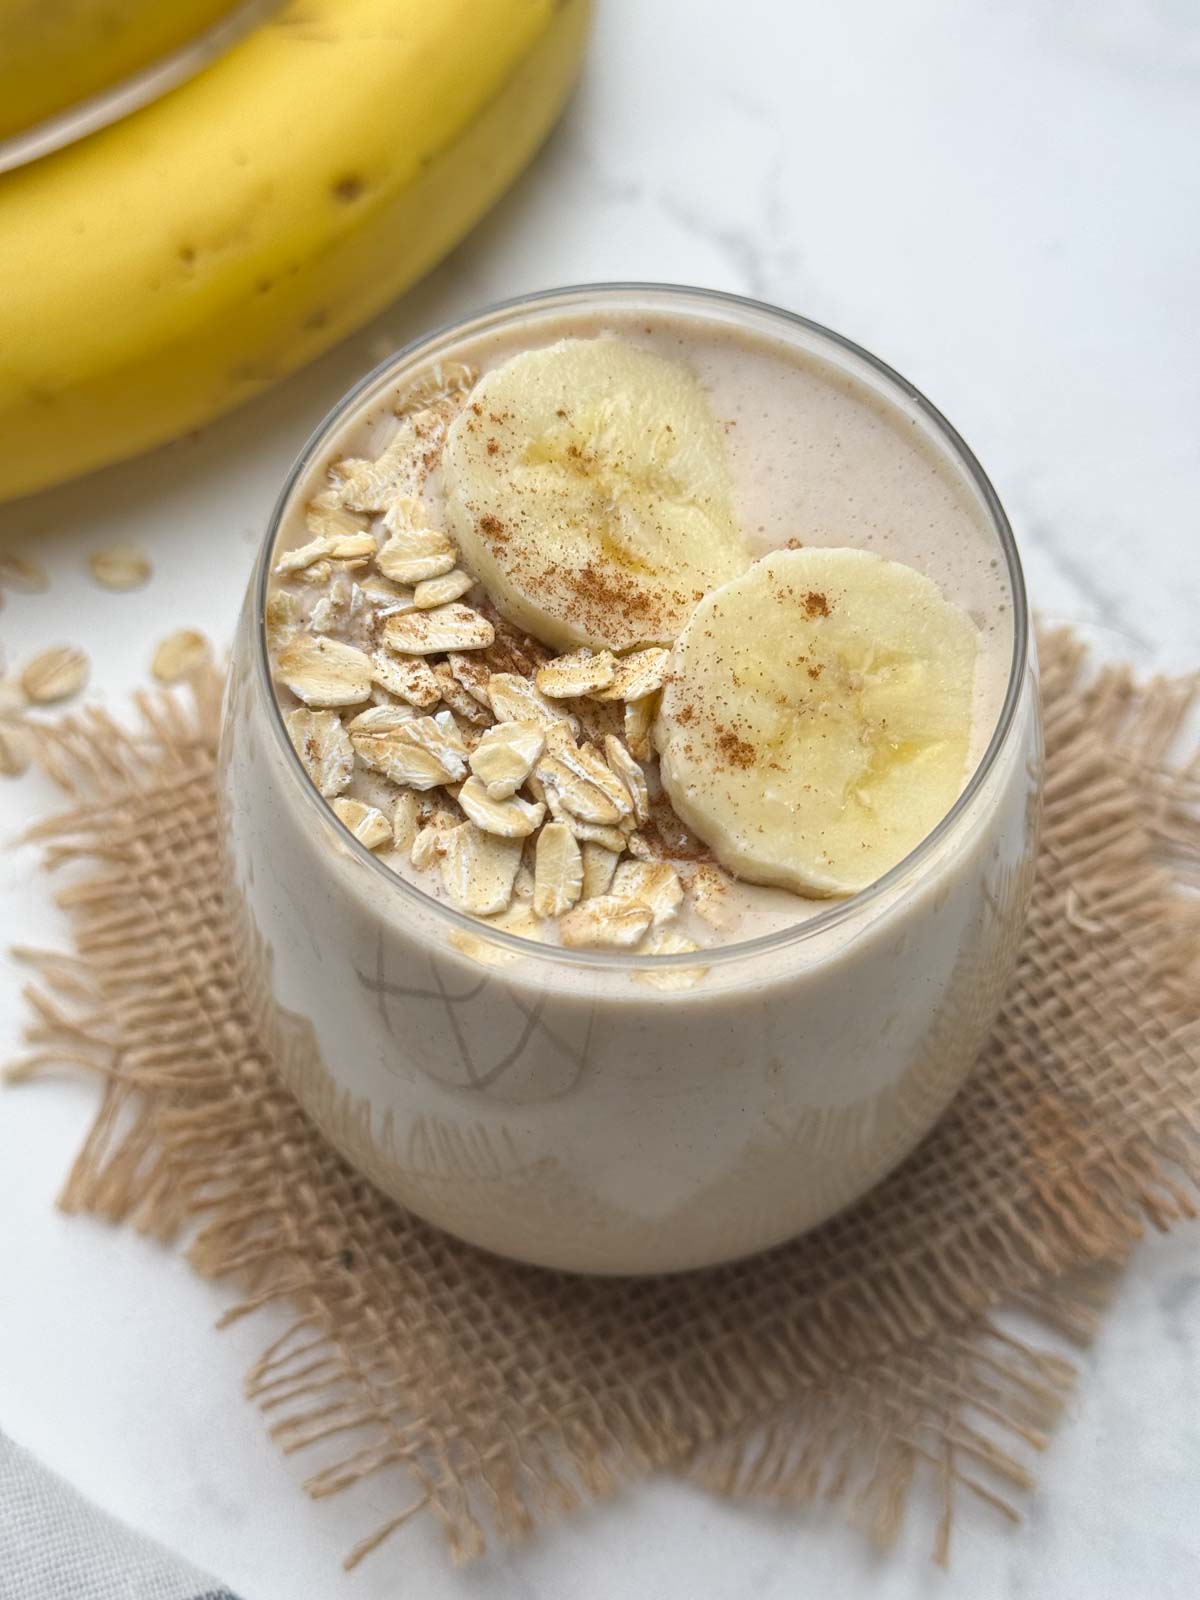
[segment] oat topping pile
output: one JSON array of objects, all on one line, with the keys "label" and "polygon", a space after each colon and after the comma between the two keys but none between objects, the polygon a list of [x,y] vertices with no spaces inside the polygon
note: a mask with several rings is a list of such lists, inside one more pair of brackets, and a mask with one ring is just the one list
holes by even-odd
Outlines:
[{"label": "oat topping pile", "polygon": [[[728,879],[675,816],[660,788],[650,733],[670,654],[662,648],[558,654],[502,619],[460,561],[453,539],[431,523],[421,496],[438,466],[446,432],[476,378],[458,365],[441,367],[398,408],[399,428],[377,460],[341,459],[328,468],[328,485],[306,506],[307,542],[276,555],[265,623],[274,676],[289,736],[314,784],[347,830],[390,867],[435,875],[429,887],[462,911],[529,939],[650,954],[685,953],[700,948],[674,926],[685,905],[714,930],[728,925]],[[662,987],[694,982],[699,971],[672,969],[654,976]]]}]

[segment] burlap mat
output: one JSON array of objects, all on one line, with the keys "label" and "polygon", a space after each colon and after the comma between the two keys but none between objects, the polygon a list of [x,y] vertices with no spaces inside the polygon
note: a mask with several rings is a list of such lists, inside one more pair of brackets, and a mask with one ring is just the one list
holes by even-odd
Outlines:
[{"label": "burlap mat", "polygon": [[507,1538],[657,1468],[691,1474],[719,1492],[784,1501],[840,1500],[879,1538],[894,1532],[919,1472],[932,1472],[941,1557],[963,1487],[1007,1509],[1065,1396],[1073,1369],[1061,1356],[1000,1332],[992,1310],[1018,1306],[1083,1337],[1096,1317],[1095,1268],[1122,1258],[1144,1229],[1194,1214],[1200,1155],[1199,763],[1182,729],[1197,682],[1134,683],[1124,669],[1090,673],[1081,647],[1062,632],[1042,639],[1048,780],[1038,883],[1015,984],[985,1058],[936,1130],[898,1173],[853,1211],[770,1255],[706,1273],[652,1280],[583,1280],[508,1264],[456,1243],[386,1201],[327,1148],[277,1081],[234,982],[220,901],[213,777],[217,685],[198,681],[195,705],[144,697],[134,735],[94,710],[61,724],[46,740],[46,762],[73,798],[72,808],[35,828],[50,867],[70,872],[59,898],[74,922],[75,956],[33,951],[31,1054],[14,1075],[63,1064],[96,1069],[105,1081],[101,1110],[61,1197],[65,1209],[91,1211],[169,1240],[187,1224],[189,1258],[203,1274],[238,1276],[248,1310],[277,1299],[291,1303],[295,1319],[247,1380],[284,1450],[333,1439],[342,1457],[307,1483],[313,1495],[327,1495],[397,1462],[409,1469],[415,1493],[351,1562],[421,1508],[440,1519],[456,1560],[478,1555],[490,1530]]}]

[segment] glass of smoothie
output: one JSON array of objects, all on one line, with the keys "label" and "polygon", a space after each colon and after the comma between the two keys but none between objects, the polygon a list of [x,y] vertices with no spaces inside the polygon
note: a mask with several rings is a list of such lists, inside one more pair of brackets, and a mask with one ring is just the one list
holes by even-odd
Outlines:
[{"label": "glass of smoothie", "polygon": [[788,312],[709,290],[614,284],[553,291],[499,306],[416,341],[365,378],[315,432],[283,488],[250,583],[227,690],[220,774],[229,897],[245,989],[286,1080],[313,1121],[348,1160],[410,1210],[479,1247],[547,1267],[597,1273],[654,1273],[701,1267],[770,1247],[818,1224],[865,1193],[925,1136],[973,1066],[1011,976],[1031,886],[1042,773],[1036,671],[1021,569],[1008,521],[983,471],[953,427],[901,376],[843,337]]}]

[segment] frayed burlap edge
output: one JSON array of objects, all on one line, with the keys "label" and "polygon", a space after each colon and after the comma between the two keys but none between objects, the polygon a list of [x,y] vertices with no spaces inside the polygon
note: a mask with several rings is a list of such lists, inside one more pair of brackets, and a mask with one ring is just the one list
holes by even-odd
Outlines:
[{"label": "frayed burlap edge", "polygon": [[[395,1462],[409,1468],[417,1498],[349,1556],[351,1565],[416,1512],[429,1507],[441,1520],[457,1560],[480,1554],[488,1521],[506,1538],[528,1534],[541,1519],[659,1468],[688,1473],[719,1493],[757,1496],[792,1505],[839,1501],[880,1541],[896,1533],[918,1470],[928,1468],[941,1488],[935,1555],[945,1559],[957,1488],[969,1489],[1015,1517],[1013,1493],[1032,1484],[1025,1449],[1042,1447],[1073,1382],[1071,1362],[1002,1332],[987,1314],[999,1304],[1018,1305],[1070,1337],[1089,1337],[1102,1299],[1100,1264],[1122,1259],[1144,1228],[1192,1215],[1200,1165],[1200,1087],[1192,1081],[1161,1097],[1117,1145],[1104,1141],[1090,1162],[1047,1174],[1037,1193],[968,1252],[900,1264],[870,1308],[885,1348],[860,1349],[848,1338],[835,1293],[803,1323],[764,1324],[753,1365],[714,1345],[673,1371],[648,1402],[637,1386],[550,1421],[468,1470],[450,1451],[429,1453],[420,1423],[378,1385],[369,1345],[348,1336],[336,1239],[318,1247],[290,1232],[285,1207],[272,1213],[239,1163],[238,1110],[246,1089],[223,1078],[220,1057],[182,1056],[170,1029],[171,994],[158,995],[153,1025],[113,1004],[106,973],[128,957],[140,910],[124,898],[125,797],[148,784],[169,785],[182,795],[211,789],[220,683],[206,673],[193,682],[194,705],[161,694],[139,698],[142,728],[130,734],[94,710],[45,731],[42,763],[75,804],[31,831],[49,865],[86,868],[58,898],[73,920],[77,956],[22,950],[36,970],[29,1056],[8,1074],[16,1079],[62,1064],[100,1072],[104,1102],[61,1196],[62,1206],[128,1222],[166,1241],[195,1221],[188,1256],[205,1275],[237,1277],[247,1298],[225,1321],[272,1301],[291,1301],[297,1319],[251,1371],[247,1386],[286,1452],[342,1434],[358,1442],[306,1484],[314,1496],[330,1495]],[[1161,680],[1141,688],[1120,668],[1090,676],[1081,646],[1061,632],[1042,639],[1045,696],[1058,756],[1049,776],[1046,807],[1079,807],[1078,848],[1105,854],[1104,894],[1066,912],[1084,919],[1117,913],[1151,951],[1169,1029],[1193,1030],[1199,918],[1186,890],[1200,883],[1195,820],[1200,773],[1177,749],[1196,684]]]}]

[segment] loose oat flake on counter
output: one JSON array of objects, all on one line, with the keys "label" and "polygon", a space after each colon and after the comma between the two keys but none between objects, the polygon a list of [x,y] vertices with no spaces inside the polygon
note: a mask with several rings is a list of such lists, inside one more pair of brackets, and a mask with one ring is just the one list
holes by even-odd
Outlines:
[{"label": "loose oat flake on counter", "polygon": [[20,675],[20,683],[30,701],[39,704],[50,704],[72,697],[84,687],[89,677],[90,667],[87,655],[80,649],[69,646],[59,646],[42,651],[26,664]]},{"label": "loose oat flake on counter", "polygon": [[211,652],[209,642],[203,634],[193,629],[180,629],[161,640],[154,652],[151,663],[151,672],[158,681],[165,683],[179,682],[186,678],[209,660]]},{"label": "loose oat flake on counter", "polygon": [[0,548],[0,589],[6,588],[25,593],[43,593],[49,588],[50,580],[48,571],[41,562],[13,550]]},{"label": "loose oat flake on counter", "polygon": [[93,552],[89,559],[89,568],[95,580],[105,588],[121,591],[135,588],[147,582],[153,572],[150,560],[140,548],[130,543],[122,543]]}]

